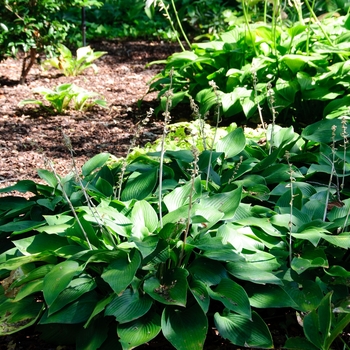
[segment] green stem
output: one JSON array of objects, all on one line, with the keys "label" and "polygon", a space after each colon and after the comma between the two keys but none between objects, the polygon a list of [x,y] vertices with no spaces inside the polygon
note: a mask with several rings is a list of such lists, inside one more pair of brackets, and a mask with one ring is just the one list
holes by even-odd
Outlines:
[{"label": "green stem", "polygon": [[242,2],[242,6],[243,10],[244,18],[248,31],[252,44],[256,57],[257,55],[258,57],[258,53],[255,45],[255,41],[252,33],[251,30],[248,17],[248,10],[245,3],[246,0],[243,0]]},{"label": "green stem", "polygon": [[315,0],[313,0],[313,3],[311,8],[310,4],[308,0],[305,0],[305,3],[307,7],[310,12],[311,17],[313,18],[318,25],[328,42],[332,47],[334,47],[334,43],[331,40],[324,28],[322,24],[317,17],[314,11],[313,12],[313,8]]},{"label": "green stem", "polygon": [[183,36],[186,42],[189,47],[190,48],[191,48],[191,44],[183,28],[180,20],[178,14],[178,12],[175,5],[174,0],[171,0],[172,5],[175,15],[178,25]]},{"label": "green stem", "polygon": [[183,51],[186,51],[181,41],[172,21],[169,13],[168,10],[163,1],[161,1],[162,5],[161,9],[162,8],[165,12],[166,14],[166,18],[168,19],[172,29],[176,36],[178,42],[180,46]]}]

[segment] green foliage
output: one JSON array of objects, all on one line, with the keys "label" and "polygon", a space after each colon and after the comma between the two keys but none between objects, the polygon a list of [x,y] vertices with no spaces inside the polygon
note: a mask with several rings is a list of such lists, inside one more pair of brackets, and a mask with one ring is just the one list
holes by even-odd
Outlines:
[{"label": "green foliage", "polygon": [[62,44],[58,44],[59,56],[44,61],[42,65],[44,69],[48,69],[51,67],[61,70],[65,76],[75,76],[80,75],[85,69],[92,68],[96,74],[97,72],[97,66],[93,62],[108,52],[101,52],[103,51],[95,52],[92,50],[90,46],[78,48],[76,52],[76,57],[74,57],[69,49]]},{"label": "green foliage", "polygon": [[154,62],[165,64],[163,71],[155,76],[150,86],[152,91],[158,91],[161,97],[169,87],[169,72],[173,68],[172,87],[175,95],[184,101],[189,94],[198,101],[202,116],[216,104],[216,93],[209,86],[209,81],[214,81],[219,88],[223,115],[226,119],[232,117],[239,121],[247,119],[261,123],[260,109],[267,122],[277,115],[277,123],[288,125],[305,126],[323,118],[332,118],[348,114],[349,54],[347,37],[349,36],[350,24],[349,15],[337,18],[326,19],[321,23],[295,23],[289,29],[282,25],[262,23],[249,24],[248,29],[246,24],[236,24],[228,31],[223,33],[214,41],[192,44],[192,50],[173,54],[166,60]]},{"label": "green foliage", "polygon": [[[71,174],[62,178],[47,170],[40,170],[39,175],[46,185],[30,181],[22,181],[0,191],[9,195],[0,199],[0,230],[1,320],[0,335],[6,335],[33,324],[44,331],[47,325],[64,329],[75,326],[70,338],[78,349],[108,347],[109,342],[119,343],[120,348],[129,349],[150,341],[160,333],[177,349],[202,349],[211,321],[222,336],[238,346],[273,348],[272,338],[264,317],[271,308],[292,308],[301,316],[305,338],[289,338],[284,346],[288,349],[329,349],[350,322],[348,306],[350,268],[349,197],[350,155],[347,142],[349,131],[346,119],[335,119],[309,125],[300,136],[293,129],[276,127],[268,132],[267,144],[263,145],[245,136],[241,128],[233,128],[217,142],[210,157],[209,151],[171,150],[165,152],[160,212],[158,204],[159,151],[124,160],[116,160],[108,154],[96,155],[83,166],[81,175]],[[14,190],[33,194],[28,200],[9,194]],[[121,183],[121,200],[115,199]],[[45,339],[60,341],[52,334]],[[330,121],[333,132],[327,135]],[[274,145],[269,154],[271,138]]]},{"label": "green foliage", "polygon": [[2,0],[0,8],[0,21],[2,24],[2,29],[0,33],[0,60],[10,56],[15,57],[18,51],[22,50],[26,55],[23,62],[21,77],[21,82],[23,83],[31,67],[37,58],[37,54],[42,53],[52,55],[55,50],[55,45],[63,42],[66,38],[70,25],[67,21],[58,19],[56,15],[58,11],[71,6],[93,6],[101,4],[95,0],[82,1],[72,0],[68,1],[40,0]]},{"label": "green foliage", "polygon": [[58,86],[53,90],[43,87],[34,89],[34,94],[41,94],[44,98],[51,105],[47,106],[40,100],[32,99],[21,100],[18,106],[23,106],[29,104],[35,104],[45,108],[47,108],[51,111],[59,113],[63,113],[69,109],[72,102],[74,109],[80,111],[84,111],[96,105],[104,108],[108,108],[107,102],[104,99],[98,98],[100,96],[97,93],[88,91],[82,88],[70,83],[66,83]]}]

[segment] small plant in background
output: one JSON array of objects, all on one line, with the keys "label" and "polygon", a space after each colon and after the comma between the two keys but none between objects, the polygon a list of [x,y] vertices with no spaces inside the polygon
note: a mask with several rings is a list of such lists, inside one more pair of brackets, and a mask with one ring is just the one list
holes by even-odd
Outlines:
[{"label": "small plant in background", "polygon": [[67,83],[58,86],[52,90],[44,87],[34,89],[34,94],[40,94],[51,105],[47,106],[40,100],[34,99],[28,99],[20,101],[21,102],[17,105],[21,107],[28,104],[35,104],[48,109],[53,110],[58,113],[63,113],[69,109],[72,104],[74,109],[80,111],[84,111],[96,105],[104,108],[108,108],[107,102],[104,99],[98,98],[99,94],[92,92],[86,90],[73,84]]},{"label": "small plant in background", "polygon": [[81,74],[85,70],[89,68],[93,69],[96,74],[98,70],[97,67],[93,62],[99,58],[107,53],[103,51],[94,52],[94,50],[89,46],[78,48],[76,52],[76,57],[73,56],[71,51],[67,47],[62,44],[58,44],[59,56],[44,61],[42,65],[43,69],[49,69],[51,66],[59,70],[66,76],[76,76]]},{"label": "small plant in background", "polygon": [[23,51],[24,53],[20,78],[20,83],[24,83],[31,68],[38,58],[40,54],[53,55],[56,49],[55,44],[64,42],[71,25],[66,20],[57,18],[57,12],[69,7],[92,6],[98,6],[102,3],[95,0],[71,0],[67,1],[60,0],[56,1],[50,0],[5,0],[1,2],[0,11],[0,16],[2,24],[2,29],[0,33],[0,60],[9,57],[15,57],[19,51]]}]

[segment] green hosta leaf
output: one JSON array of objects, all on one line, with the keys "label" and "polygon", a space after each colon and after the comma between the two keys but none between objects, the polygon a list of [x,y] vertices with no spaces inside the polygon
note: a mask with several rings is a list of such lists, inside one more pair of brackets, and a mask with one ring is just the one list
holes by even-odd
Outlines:
[{"label": "green hosta leaf", "polygon": [[247,295],[244,289],[238,284],[232,280],[224,278],[220,282],[215,288],[209,290],[209,294],[211,298],[219,301],[223,303],[226,308],[239,314],[247,317],[251,319],[251,310],[249,300]]},{"label": "green hosta leaf", "polygon": [[111,302],[107,305],[104,315],[107,316],[114,316],[119,323],[124,323],[132,321],[141,317],[147,313],[150,309],[152,305],[153,301],[148,295],[140,296],[140,294],[128,288],[120,295],[115,295]]},{"label": "green hosta leaf", "polygon": [[[158,225],[158,217],[156,212],[150,204],[146,200],[142,200],[136,202],[132,210],[130,218],[133,224],[132,236],[141,239],[146,235],[152,234],[156,229]],[[145,231],[146,228],[146,233]]]},{"label": "green hosta leaf", "polygon": [[150,170],[145,173],[140,173],[135,171],[129,178],[126,183],[124,190],[122,192],[121,198],[124,202],[132,199],[136,199],[141,200],[147,197],[152,194],[152,192],[157,184],[158,174],[158,169],[154,169]]},{"label": "green hosta leaf", "polygon": [[208,290],[205,284],[199,280],[193,279],[190,283],[190,290],[192,294],[205,314],[207,314],[209,307],[210,299],[209,295]]},{"label": "green hosta leaf", "polygon": [[[342,124],[341,119],[324,119],[322,120],[307,126],[300,135],[305,139],[316,142],[329,143],[332,141],[332,126],[336,126],[335,136],[334,137],[334,141],[339,141],[343,139],[342,133],[344,132],[342,128]],[[347,124],[347,133],[350,133],[350,128]],[[350,103],[350,95],[349,97],[349,105]]]},{"label": "green hosta leaf", "polygon": [[93,311],[95,306],[98,299],[97,295],[94,291],[87,293],[83,294],[79,299],[60,310],[53,314],[49,316],[47,309],[40,321],[39,324],[53,324],[57,323],[70,324],[74,324],[81,323],[87,320]]},{"label": "green hosta leaf", "polygon": [[[13,191],[17,191],[23,193],[29,192],[36,193],[37,193],[37,185],[34,181],[30,180],[20,180],[22,181],[18,181],[15,185],[3,188],[0,189],[0,193],[5,193]],[[15,197],[11,196],[12,197],[6,197],[6,202],[8,199],[10,202],[14,199],[12,198],[17,198],[19,197]],[[27,201],[26,199],[21,197],[20,197],[22,201]],[[1,202],[0,203],[5,200],[5,198],[0,198]],[[28,201],[30,203],[32,201]]]},{"label": "green hosta leaf", "polygon": [[283,285],[282,281],[272,273],[258,268],[253,262],[234,262],[227,264],[227,271],[231,274],[237,278],[242,280],[249,281],[259,284],[270,284]]},{"label": "green hosta leaf", "polygon": [[36,302],[32,296],[29,296],[16,302],[11,299],[1,298],[0,311],[0,316],[1,320],[0,325],[0,336],[4,336],[9,334],[13,334],[34,324],[40,316],[44,307],[44,303]]},{"label": "green hosta leaf", "polygon": [[96,155],[90,159],[84,164],[82,168],[82,172],[83,176],[87,176],[89,175],[95,170],[102,167],[106,163],[110,156],[110,154],[108,153],[102,153],[97,155]]},{"label": "green hosta leaf", "polygon": [[205,258],[196,258],[191,264],[189,268],[189,272],[194,279],[202,282],[209,286],[215,285],[219,284],[222,278],[228,278],[227,272],[223,265],[219,261],[212,260]]},{"label": "green hosta leaf", "polygon": [[58,183],[58,181],[54,173],[50,171],[43,169],[38,169],[37,172],[40,178],[44,180],[49,185],[52,187],[56,187]]},{"label": "green hosta leaf", "polygon": [[295,308],[298,306],[280,286],[272,285],[268,285],[264,286],[255,284],[249,284],[245,285],[245,289],[249,297],[249,300],[252,307],[265,309],[272,308],[286,308],[290,307]]},{"label": "green hosta leaf", "polygon": [[329,349],[325,345],[325,341],[329,335],[331,324],[332,315],[331,306],[331,301],[332,291],[323,298],[317,310],[313,310],[304,317],[303,324],[304,332],[308,340],[320,349]]},{"label": "green hosta leaf", "polygon": [[273,344],[272,337],[267,326],[260,316],[255,312],[252,313],[252,319],[241,315],[225,312],[224,316],[217,313],[215,313],[214,318],[215,325],[222,337],[230,340],[233,344],[245,347],[259,347],[267,349],[273,349]]},{"label": "green hosta leaf", "polygon": [[51,306],[58,296],[69,284],[75,275],[81,272],[81,267],[79,267],[79,263],[75,261],[68,260],[58,264],[54,267],[51,270],[44,278],[43,291],[44,296],[45,300],[49,307]]},{"label": "green hosta leaf", "polygon": [[39,267],[35,268],[27,273],[24,274],[18,277],[16,277],[16,280],[12,283],[11,288],[15,288],[20,286],[31,281],[38,279],[40,279],[46,275],[55,265],[51,264],[46,264]]},{"label": "green hosta leaf", "polygon": [[140,345],[144,344],[148,342],[157,336],[161,329],[161,321],[160,317],[157,313],[153,312],[149,312],[148,314],[131,322],[122,324],[118,324],[117,331],[118,335],[120,338],[120,342],[122,345],[123,349],[132,349]]},{"label": "green hosta leaf", "polygon": [[188,203],[191,192],[192,192],[192,200],[194,201],[199,198],[202,192],[202,188],[200,176],[199,176],[194,179],[194,185],[192,185],[192,181],[187,182],[184,186],[178,187],[164,197],[164,202],[166,205],[169,212],[173,211]]},{"label": "green hosta leaf", "polygon": [[0,232],[10,232],[13,234],[19,234],[34,230],[35,229],[43,225],[45,223],[42,221],[22,220],[24,221],[10,222],[4,225],[0,225]]},{"label": "green hosta leaf", "polygon": [[[333,120],[340,117],[349,115],[350,95],[346,96],[338,99],[336,99],[328,103],[326,107],[324,109],[323,114],[325,118]],[[349,129],[349,125],[347,125],[348,131]]]},{"label": "green hosta leaf", "polygon": [[148,294],[154,299],[164,304],[173,305],[186,306],[188,284],[187,281],[188,271],[184,269],[180,268],[174,268],[176,269],[169,270],[165,273],[161,281],[157,277],[152,277],[145,280],[144,285],[144,291]]},{"label": "green hosta leaf", "polygon": [[17,248],[25,255],[38,253],[47,251],[47,252],[56,250],[63,246],[67,245],[67,240],[65,237],[61,237],[56,235],[51,235],[44,233],[42,234],[33,236],[19,240],[14,241]]},{"label": "green hosta leaf", "polygon": [[28,296],[35,293],[41,292],[43,289],[43,281],[42,279],[38,279],[27,283],[23,286],[21,287],[14,300],[17,301],[19,301]]},{"label": "green hosta leaf", "polygon": [[120,257],[118,258],[108,265],[108,267],[104,269],[104,271],[101,276],[104,281],[108,283],[116,294],[119,294],[126,289],[133,279],[141,263],[141,258],[140,254],[137,250],[133,250],[129,256],[127,253],[121,252]]},{"label": "green hosta leaf", "polygon": [[59,295],[54,301],[51,305],[48,310],[48,316],[56,312],[64,307],[70,303],[76,300],[86,293],[94,289],[96,285],[95,281],[90,277],[83,277],[77,278],[72,280],[69,284]]},{"label": "green hosta leaf", "polygon": [[284,283],[286,284],[282,287],[293,301],[298,305],[295,309],[305,312],[311,311],[317,308],[323,298],[323,294],[321,290],[319,285],[315,282],[308,280],[304,280],[302,287],[299,287],[298,283],[294,282]]},{"label": "green hosta leaf", "polygon": [[314,345],[305,338],[297,337],[290,337],[292,338],[288,338],[283,348],[290,350],[315,350],[320,350],[320,348]]},{"label": "green hosta leaf", "polygon": [[324,57],[320,55],[306,56],[294,54],[290,54],[283,56],[281,60],[282,61],[289,67],[291,71],[295,74],[299,71],[303,70],[303,67],[309,62],[316,61],[320,61],[324,60]]},{"label": "green hosta leaf", "polygon": [[224,214],[222,220],[229,220],[233,218],[234,214],[240,203],[242,196],[242,186],[232,191],[220,193],[212,195],[212,196],[201,199],[201,206],[210,208],[214,208]]},{"label": "green hosta leaf", "polygon": [[332,235],[322,234],[321,237],[328,242],[336,246],[340,247],[344,249],[350,249],[350,234],[349,232],[345,232],[338,235]]},{"label": "green hosta leaf", "polygon": [[246,144],[246,141],[243,130],[242,128],[238,128],[233,131],[217,142],[216,149],[217,152],[224,152],[225,154],[225,158],[231,158],[239,154],[244,148]]},{"label": "green hosta leaf", "polygon": [[203,311],[197,303],[184,309],[180,309],[172,307],[166,307],[163,312],[161,320],[162,331],[166,339],[178,350],[198,350],[203,348],[208,328],[208,321],[206,316]]}]

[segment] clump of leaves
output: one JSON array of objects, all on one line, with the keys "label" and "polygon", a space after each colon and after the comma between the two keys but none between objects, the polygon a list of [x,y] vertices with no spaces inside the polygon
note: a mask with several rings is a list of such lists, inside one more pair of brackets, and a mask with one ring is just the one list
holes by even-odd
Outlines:
[{"label": "clump of leaves", "polygon": [[238,23],[212,41],[192,44],[191,50],[173,54],[165,60],[156,61],[165,65],[165,69],[153,78],[150,91],[159,91],[159,98],[169,89],[169,71],[174,68],[172,87],[177,102],[186,101],[189,94],[199,103],[201,115],[216,107],[216,93],[208,85],[213,79],[220,93],[223,117],[230,118],[245,123],[247,119],[256,123],[261,123],[258,107],[262,110],[267,121],[272,120],[272,113],[269,102],[271,95],[274,100],[274,111],[277,116],[276,122],[282,125],[294,125],[301,128],[318,120],[343,115],[348,106],[347,84],[348,78],[349,56],[348,41],[350,17],[348,15],[307,24],[298,22],[287,28],[282,24],[255,23],[247,25]]},{"label": "clump of leaves", "polygon": [[85,70],[89,68],[93,69],[96,74],[98,70],[97,67],[93,62],[99,58],[108,53],[104,51],[98,51],[96,52],[89,46],[78,48],[76,52],[76,57],[73,56],[71,51],[67,47],[62,44],[58,44],[59,56],[44,61],[42,65],[43,69],[47,69],[51,67],[58,69],[66,76],[76,76],[81,74]]},{"label": "clump of leaves", "polygon": [[99,98],[99,94],[92,92],[86,90],[73,84],[68,83],[66,84],[62,84],[58,86],[52,90],[47,88],[42,87],[34,89],[34,94],[40,94],[50,105],[48,106],[40,100],[34,99],[26,99],[19,102],[18,106],[23,106],[29,104],[34,104],[46,108],[51,111],[54,111],[58,113],[63,113],[67,110],[72,106],[75,110],[82,111],[86,110],[96,105],[104,108],[108,108],[107,102],[103,99]]},{"label": "clump of leaves", "polygon": [[[302,320],[305,337],[289,338],[284,347],[292,349],[327,349],[339,339],[347,340],[342,332],[350,322],[348,306],[350,267],[350,236],[348,219],[350,211],[349,182],[345,180],[342,189],[336,181],[329,186],[330,173],[333,179],[350,176],[349,153],[344,137],[349,131],[346,122],[337,118],[310,125],[300,134],[295,133],[293,127],[283,128],[276,126],[269,132],[266,146],[246,137],[241,127],[234,129],[218,141],[213,149],[200,151],[186,149],[164,152],[162,191],[159,191],[160,151],[127,161],[112,161],[109,154],[100,154],[89,160],[82,168],[81,174],[72,173],[62,178],[50,171],[39,170],[39,175],[46,185],[25,180],[0,191],[9,195],[0,199],[0,277],[3,281],[0,290],[0,335],[10,334],[35,323],[44,333],[47,327],[59,328],[60,332],[50,332],[46,339],[59,341],[54,335],[66,330],[77,349],[108,347],[112,344],[123,349],[133,348],[152,340],[160,333],[177,349],[202,349],[211,321],[221,336],[240,346],[273,348],[272,337],[264,316],[269,314],[269,309],[288,308],[297,312]],[[13,190],[33,193],[29,200],[9,194]],[[334,159],[334,164],[330,165],[327,159]],[[339,205],[327,206],[337,200]],[[273,142],[271,153],[269,143],[272,138]],[[332,158],[334,147],[339,149]]]}]

